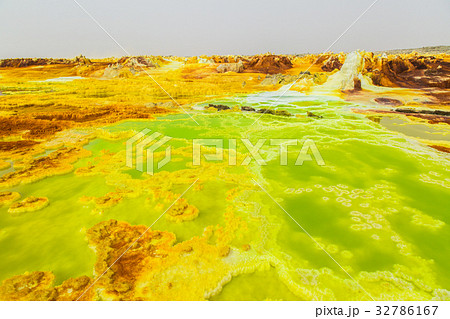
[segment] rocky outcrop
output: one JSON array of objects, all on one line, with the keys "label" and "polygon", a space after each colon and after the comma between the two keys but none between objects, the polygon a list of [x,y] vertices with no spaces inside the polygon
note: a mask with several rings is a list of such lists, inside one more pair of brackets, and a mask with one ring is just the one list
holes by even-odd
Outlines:
[{"label": "rocky outcrop", "polygon": [[219,105],[212,104],[209,104],[208,107],[211,108],[217,109],[218,111],[222,111],[232,109],[228,106],[224,105],[217,104]]},{"label": "rocky outcrop", "polygon": [[137,56],[135,57],[122,57],[122,58],[118,60],[118,64],[129,67],[137,68],[146,67],[158,67],[159,65],[150,58],[148,57],[141,56]]},{"label": "rocky outcrop", "polygon": [[227,63],[221,64],[217,67],[216,71],[220,73],[231,72],[240,73],[244,71],[244,65],[242,61],[237,62],[239,63]]},{"label": "rocky outcrop", "polygon": [[318,115],[309,111],[307,111],[307,115],[308,117],[317,118],[319,119],[324,118],[320,115]]},{"label": "rocky outcrop", "polygon": [[73,59],[65,59],[43,58],[20,58],[6,59],[0,60],[0,67],[9,67],[18,68],[34,66],[54,65],[61,64],[90,65],[93,63],[89,59],[82,55],[81,55]]},{"label": "rocky outcrop", "polygon": [[321,67],[322,70],[326,72],[331,72],[337,69],[338,70],[340,70],[343,64],[340,61],[338,57],[339,56],[333,55],[327,59]]},{"label": "rocky outcrop", "polygon": [[122,68],[123,70],[123,66],[117,63],[117,64],[110,65],[106,68],[105,69],[103,73],[103,78],[108,79],[116,78],[120,75]]},{"label": "rocky outcrop", "polygon": [[249,61],[244,64],[244,68],[246,72],[262,73],[269,74],[283,73],[285,71],[293,67],[291,60],[286,56],[267,54],[263,55],[259,55],[251,57]]},{"label": "rocky outcrop", "polygon": [[283,116],[288,117],[292,116],[292,114],[285,110],[277,110],[268,108],[254,109],[253,107],[247,106],[242,106],[241,109],[241,111],[249,112],[253,112],[261,114],[268,114],[278,116]]},{"label": "rocky outcrop", "polygon": [[34,58],[15,58],[13,59],[6,59],[0,60],[0,68],[5,67],[19,68],[33,66],[39,66],[55,64],[70,64],[74,63],[74,60],[66,59],[62,59]]},{"label": "rocky outcrop", "polygon": [[91,65],[92,63],[89,59],[82,55],[79,56],[75,58],[75,63],[77,63],[79,65]]},{"label": "rocky outcrop", "polygon": [[[237,63],[240,61],[245,61],[245,58],[240,56],[221,56],[215,55],[208,59],[214,63]],[[198,62],[198,59],[199,58],[195,57],[197,60]]]},{"label": "rocky outcrop", "polygon": [[435,87],[443,89],[450,89],[450,63],[433,56],[421,56],[414,54],[403,56],[386,56],[386,55],[374,57],[370,54],[366,54],[365,59],[365,72],[371,77],[374,84],[381,86],[419,88],[426,88]]},{"label": "rocky outcrop", "polygon": [[362,84],[361,79],[357,76],[356,75],[353,79],[353,91],[361,91],[362,89]]}]

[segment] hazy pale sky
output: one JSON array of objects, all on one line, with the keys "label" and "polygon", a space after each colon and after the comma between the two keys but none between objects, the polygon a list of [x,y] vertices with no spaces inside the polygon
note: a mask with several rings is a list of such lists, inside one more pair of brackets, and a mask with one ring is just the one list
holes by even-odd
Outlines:
[{"label": "hazy pale sky", "polygon": [[[132,55],[173,55],[186,56],[206,54],[253,54],[269,52],[289,54],[324,51],[374,0],[175,0],[77,0]],[[122,56],[126,54],[71,0],[0,0],[0,58],[19,57],[73,57],[80,54],[92,57]],[[450,0],[379,0],[371,10],[366,13],[332,49],[336,52],[359,49],[378,50],[450,44]]]}]

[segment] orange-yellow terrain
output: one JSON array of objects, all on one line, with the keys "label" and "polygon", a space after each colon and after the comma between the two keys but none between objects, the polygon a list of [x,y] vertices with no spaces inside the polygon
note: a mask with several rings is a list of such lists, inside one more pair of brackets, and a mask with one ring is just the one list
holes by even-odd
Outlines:
[{"label": "orange-yellow terrain", "polygon": [[[422,229],[428,242],[449,239],[448,216],[444,215],[449,196],[448,154],[450,150],[450,55],[408,54],[392,55],[357,52],[348,54],[227,56],[169,57],[149,56],[100,59],[9,59],[0,61],[0,246],[4,253],[0,268],[0,300],[245,300],[244,289],[254,292],[257,299],[320,300],[449,300],[449,261],[442,251],[423,248],[416,238]],[[319,142],[327,166],[323,172],[312,166],[307,174],[287,168],[229,167],[226,162],[203,162],[201,166],[191,165],[192,147],[186,142],[190,138],[285,138],[304,134]],[[147,125],[177,140],[172,150],[173,167],[148,175],[136,175],[125,164],[125,141]],[[287,210],[306,209],[297,218],[306,221],[329,210],[320,223],[311,220],[310,228],[318,227],[313,243],[252,181],[261,180]],[[356,280],[352,280],[321,252],[322,248],[335,257]],[[74,258],[54,253],[60,245],[73,250]],[[326,230],[325,221],[333,223],[334,219],[346,232]],[[415,227],[410,233],[399,225],[404,218]],[[257,285],[262,277],[269,293]],[[418,199],[429,194],[431,205]],[[42,252],[36,252],[37,241],[42,240]],[[379,258],[366,256],[372,248]],[[238,150],[239,163],[247,156]],[[178,197],[194,182],[186,196]],[[200,123],[198,128],[186,112]],[[368,243],[368,249],[354,242]],[[412,187],[412,180],[423,186]]]}]

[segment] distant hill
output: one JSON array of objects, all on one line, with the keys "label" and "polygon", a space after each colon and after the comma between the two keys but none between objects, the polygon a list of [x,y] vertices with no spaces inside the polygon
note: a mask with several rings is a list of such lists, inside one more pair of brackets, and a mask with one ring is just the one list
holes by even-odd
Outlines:
[{"label": "distant hill", "polygon": [[431,47],[426,47],[410,49],[398,49],[382,51],[377,51],[373,53],[378,54],[383,53],[390,54],[408,54],[414,51],[415,51],[420,54],[439,54],[443,53],[450,54],[450,46],[429,46]]},{"label": "distant hill", "polygon": [[[450,46],[430,46],[428,47],[417,48],[405,49],[397,49],[387,50],[377,51],[373,51],[374,54],[381,54],[383,53],[395,55],[398,54],[408,54],[413,52],[414,51],[420,54],[440,54],[444,53],[446,54],[450,54]],[[316,54],[314,55],[320,54],[322,53],[304,53],[300,54],[295,54],[295,56],[302,57],[311,54]],[[369,52],[371,51],[367,50],[365,51]],[[344,52],[346,53],[350,53],[350,51],[348,52]],[[339,52],[335,52],[333,53],[337,53]]]}]

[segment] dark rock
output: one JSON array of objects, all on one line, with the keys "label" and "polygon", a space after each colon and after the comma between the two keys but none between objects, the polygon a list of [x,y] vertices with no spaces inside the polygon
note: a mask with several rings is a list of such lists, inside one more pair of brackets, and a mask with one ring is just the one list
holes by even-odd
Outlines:
[{"label": "dark rock", "polygon": [[275,113],[275,115],[280,116],[282,116],[289,117],[293,115],[285,110],[276,110]]},{"label": "dark rock", "polygon": [[406,113],[419,113],[415,110],[410,108],[398,108],[394,110],[395,112]]},{"label": "dark rock", "polygon": [[362,86],[361,81],[358,77],[355,76],[353,79],[354,86],[353,90],[357,91],[361,91],[362,90]]},{"label": "dark rock", "polygon": [[319,118],[323,118],[322,116],[314,114],[314,113],[307,111],[307,116],[310,117]]},{"label": "dark rock", "polygon": [[271,114],[269,115],[283,116],[287,117],[292,116],[292,114],[284,110],[276,110],[264,108],[262,108],[258,110],[257,109],[256,113]]},{"label": "dark rock", "polygon": [[429,146],[441,152],[450,153],[450,148],[448,147],[447,147],[440,145],[431,145]]},{"label": "dark rock", "polygon": [[326,72],[332,72],[332,71],[337,69],[340,70],[342,66],[342,64],[337,56],[332,56],[322,65],[321,69]]},{"label": "dark rock", "polygon": [[440,110],[425,110],[421,109],[403,108],[397,108],[393,111],[401,113],[424,114],[434,115],[445,116],[450,116],[450,111]]},{"label": "dark rock", "polygon": [[400,101],[396,99],[388,98],[375,98],[377,99],[373,100],[379,104],[383,105],[398,106],[402,105],[404,104]]},{"label": "dark rock", "polygon": [[255,109],[251,107],[247,106],[242,106],[241,109],[241,111],[244,111],[255,112]]},{"label": "dark rock", "polygon": [[209,107],[211,107],[215,108],[219,111],[227,110],[231,109],[230,107],[225,105],[222,105],[218,104],[220,105],[209,104]]},{"label": "dark rock", "polygon": [[434,113],[432,114],[446,116],[450,116],[450,111],[438,110],[434,110]]},{"label": "dark rock", "polygon": [[275,111],[271,109],[263,108],[259,109],[255,112],[257,113],[259,113],[268,114],[275,115]]}]

